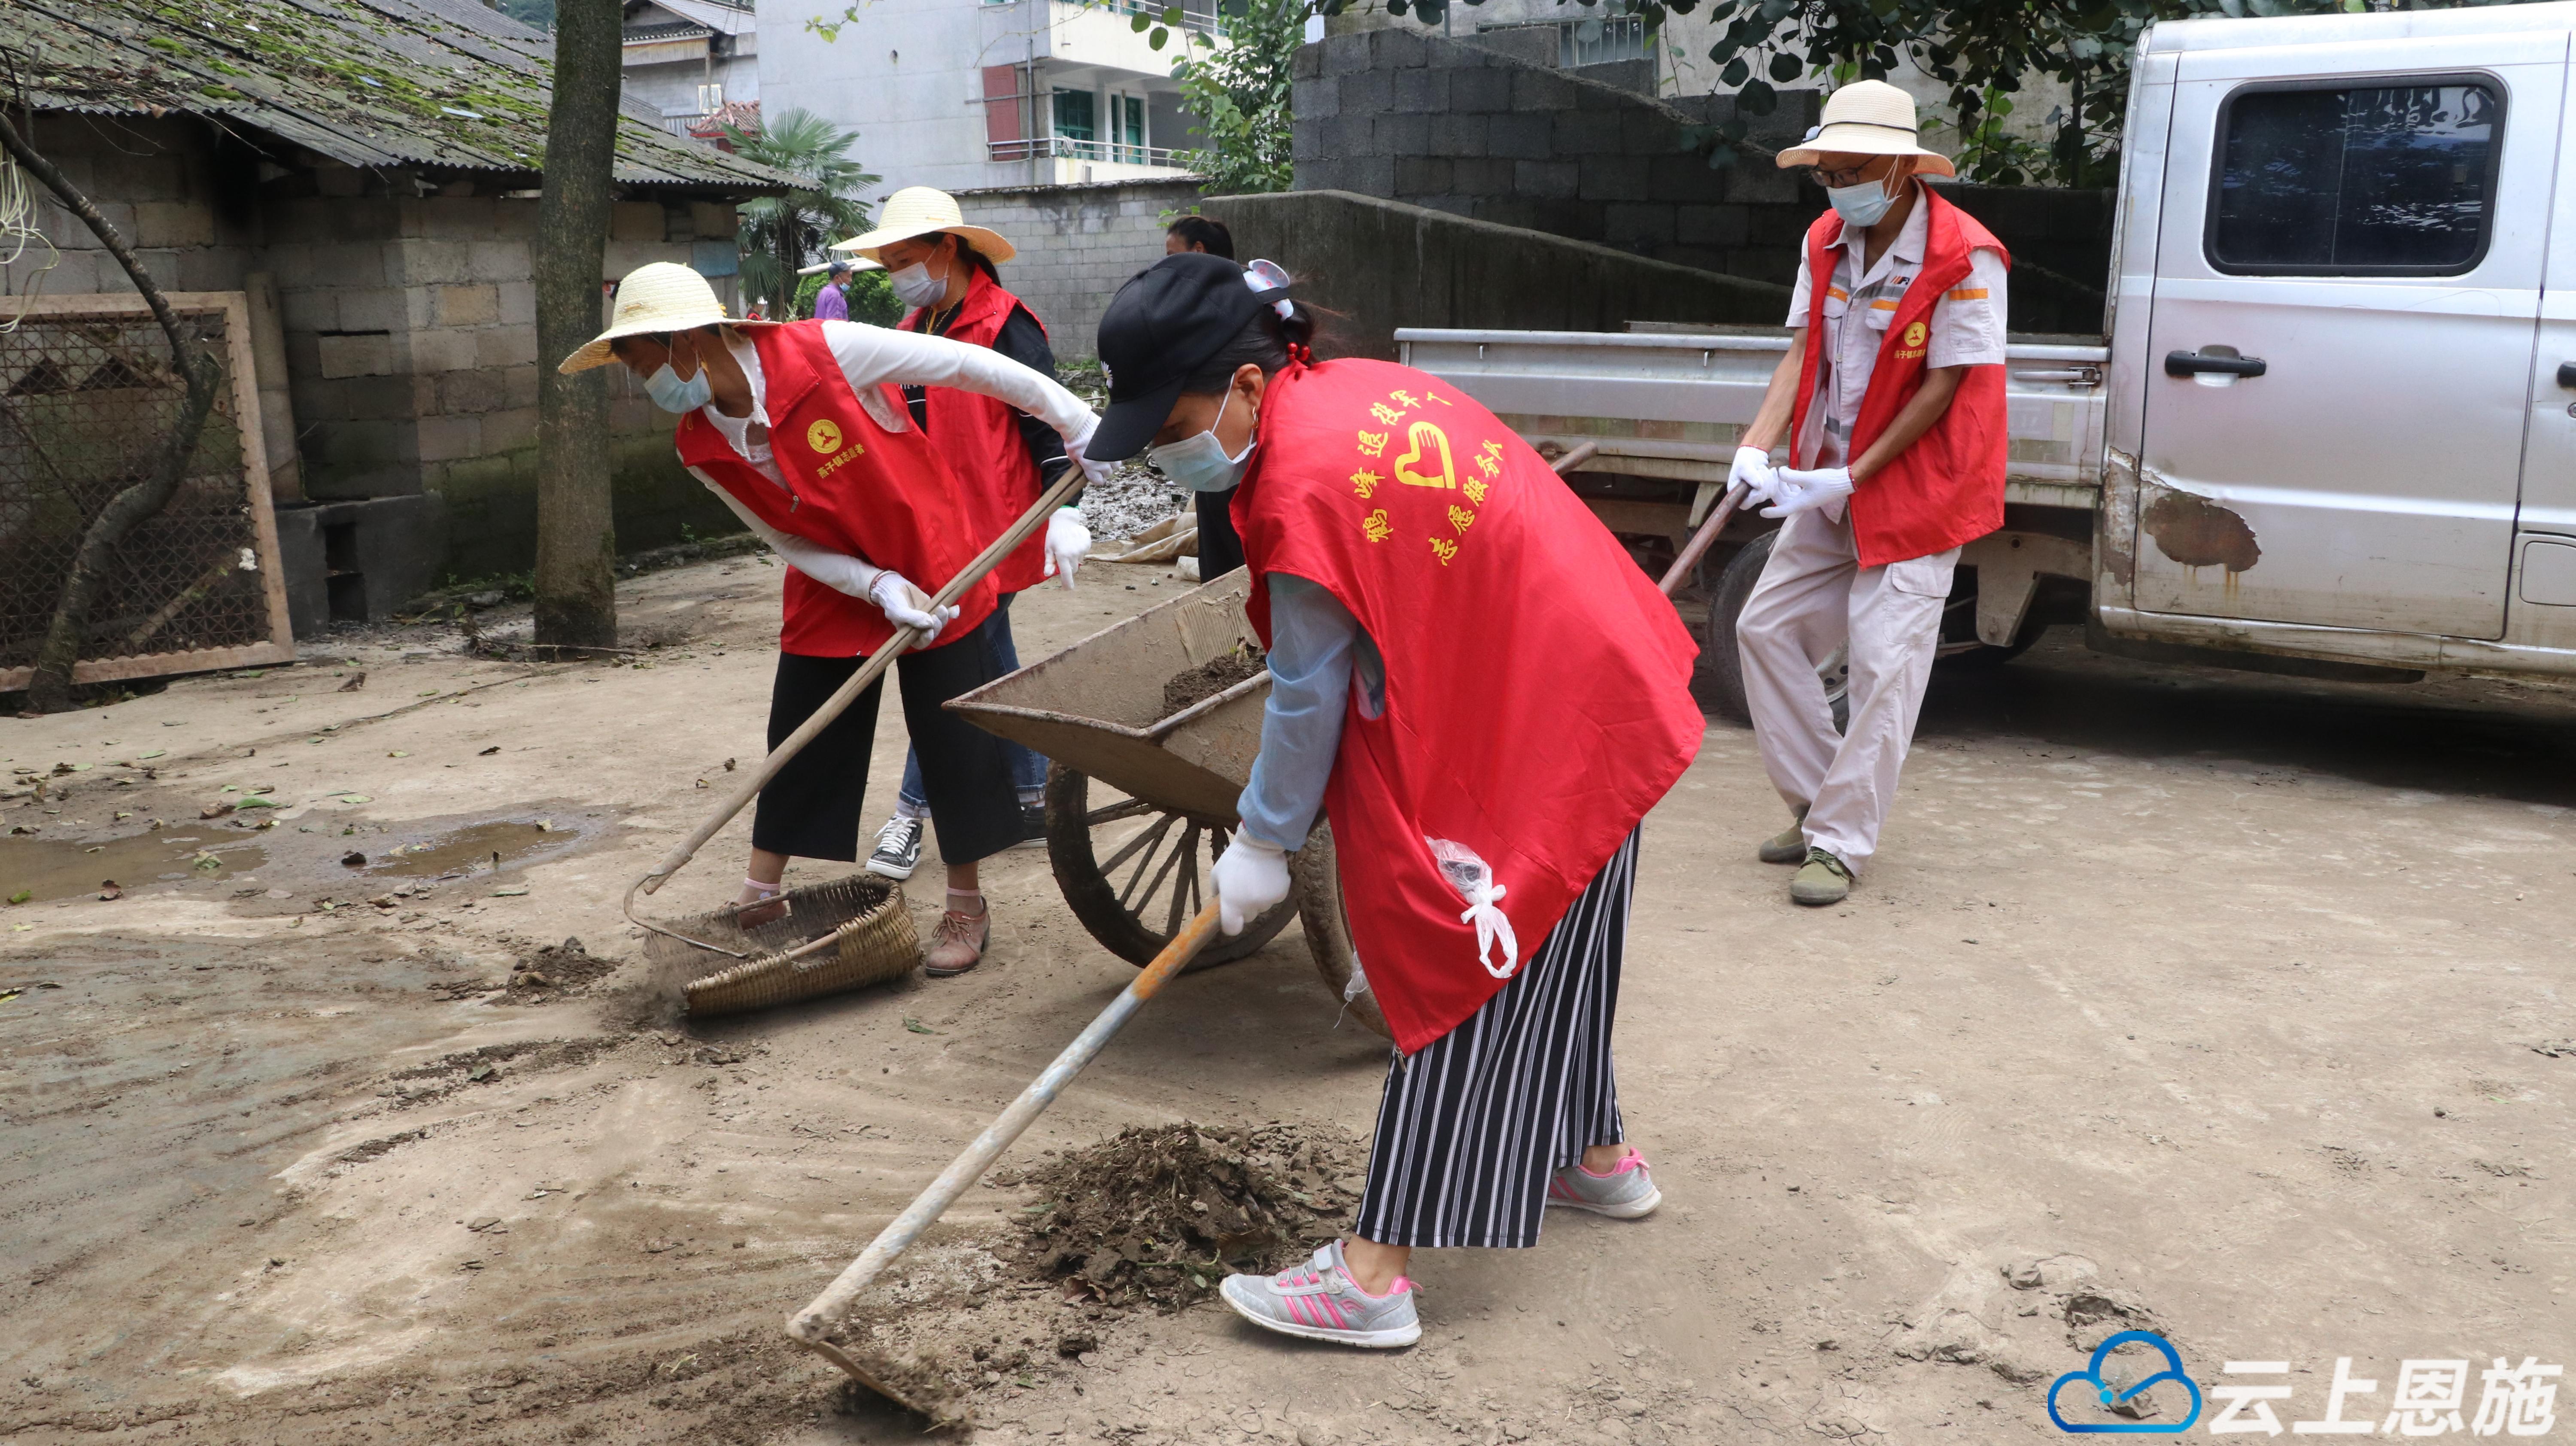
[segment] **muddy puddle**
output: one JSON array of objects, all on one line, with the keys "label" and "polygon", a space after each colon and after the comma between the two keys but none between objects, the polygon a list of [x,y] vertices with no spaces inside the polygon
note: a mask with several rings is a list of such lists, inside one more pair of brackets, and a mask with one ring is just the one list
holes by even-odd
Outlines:
[{"label": "muddy puddle", "polygon": [[110,881],[126,894],[157,883],[191,880],[220,880],[255,871],[267,862],[267,849],[242,835],[182,827],[99,843],[74,840],[0,839],[0,898],[29,903],[95,895]]},{"label": "muddy puddle", "polygon": [[368,876],[445,877],[489,873],[565,851],[581,839],[581,831],[550,818],[497,820],[443,833],[430,834],[378,849],[362,850],[363,863],[347,866]]}]

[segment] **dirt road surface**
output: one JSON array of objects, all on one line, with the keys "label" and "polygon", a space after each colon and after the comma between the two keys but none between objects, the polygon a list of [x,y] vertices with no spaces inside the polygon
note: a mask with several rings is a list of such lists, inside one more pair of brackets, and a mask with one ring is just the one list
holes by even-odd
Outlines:
[{"label": "dirt road surface", "polygon": [[[2286,1362],[2281,1423],[2325,1418],[2339,1357],[2350,1357],[2342,1419],[2383,1424],[2405,1360],[2467,1360],[2466,1417],[2495,1358],[2576,1358],[2576,1162],[2565,1121],[2576,1083],[2576,695],[2479,680],[2391,690],[2133,665],[2087,655],[2060,634],[2006,670],[1938,680],[1884,851],[1848,907],[1802,912],[1751,848],[1783,821],[1747,731],[1713,720],[1697,764],[1649,822],[1618,1039],[1623,1103],[1668,1201],[1648,1222],[1553,1219],[1541,1249],[1418,1258],[1427,1337],[1414,1351],[1368,1356],[1255,1336],[1219,1307],[1122,1315],[1008,1278],[987,1250],[1030,1200],[996,1184],[969,1193],[892,1304],[975,1360],[979,1442],[1985,1442],[2053,1439],[2042,1394],[2113,1329],[2161,1329],[2206,1394],[2227,1362]],[[990,866],[998,947],[979,972],[695,1027],[633,1022],[610,975],[503,984],[542,945],[637,960],[617,896],[761,747],[778,571],[744,558],[639,578],[620,590],[630,635],[661,642],[631,666],[480,661],[441,629],[390,630],[317,648],[335,661],[183,683],[116,706],[0,726],[13,771],[0,945],[0,1441],[861,1443],[916,1438],[919,1421],[848,1393],[778,1327],[1133,974],[1073,923],[1036,848]],[[1018,1147],[1021,1165],[1142,1123],[1286,1121],[1366,1133],[1388,1057],[1323,995],[1294,926],[1256,957],[1169,988]],[[1175,591],[1151,569],[1102,567],[1020,604],[1021,652],[1037,657]],[[650,906],[676,916],[728,898],[745,847],[738,823]],[[890,803],[901,721],[885,709],[872,792]],[[2148,1394],[2165,1425],[2191,1404],[2170,1384]],[[2079,1383],[2060,1405],[2104,1420]]]}]

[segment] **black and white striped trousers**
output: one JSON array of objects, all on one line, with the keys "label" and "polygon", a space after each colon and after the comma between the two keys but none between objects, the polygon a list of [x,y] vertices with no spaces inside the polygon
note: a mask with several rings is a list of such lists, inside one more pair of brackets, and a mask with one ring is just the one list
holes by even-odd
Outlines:
[{"label": "black and white striped trousers", "polygon": [[1536,1245],[1550,1177],[1590,1146],[1624,1141],[1611,1055],[1611,1037],[1640,837],[1633,831],[1514,978],[1456,1028],[1409,1059],[1390,1065],[1356,1227],[1357,1236],[1380,1244],[1415,1247],[1525,1248]]}]

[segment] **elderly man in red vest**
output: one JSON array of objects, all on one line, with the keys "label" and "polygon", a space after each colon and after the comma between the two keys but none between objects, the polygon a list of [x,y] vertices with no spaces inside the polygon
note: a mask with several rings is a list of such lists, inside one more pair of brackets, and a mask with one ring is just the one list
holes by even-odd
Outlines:
[{"label": "elderly man in red vest", "polygon": [[[1856,81],[1828,98],[1818,131],[1778,156],[1781,167],[1808,167],[1834,207],[1809,229],[1789,319],[1793,340],[1736,455],[1734,472],[1784,525],[1737,625],[1747,699],[1767,772],[1798,820],[1758,849],[1764,862],[1800,865],[1789,892],[1801,905],[1840,903],[1875,850],[1921,705],[1961,544],[2001,526],[2006,455],[2005,347],[2007,253],[1991,234],[1917,178],[1954,175],[1951,162],[1919,145],[1912,99],[1884,81]],[[1837,734],[1818,666],[1848,644],[1848,724]],[[1768,452],[1785,438],[1792,465],[1773,471]]]}]

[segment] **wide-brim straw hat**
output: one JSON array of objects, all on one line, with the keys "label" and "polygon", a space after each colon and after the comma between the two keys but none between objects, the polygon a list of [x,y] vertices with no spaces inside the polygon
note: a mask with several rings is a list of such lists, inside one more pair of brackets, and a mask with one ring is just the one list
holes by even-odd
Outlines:
[{"label": "wide-brim straw hat", "polygon": [[1916,174],[1956,175],[1951,160],[1921,146],[1914,101],[1905,91],[1883,80],[1859,80],[1835,90],[1824,102],[1820,123],[1798,144],[1779,152],[1776,164],[1782,168],[1816,165],[1825,154],[1891,155],[1917,157]]},{"label": "wide-brim straw hat", "polygon": [[610,326],[597,337],[576,350],[559,364],[559,372],[574,373],[605,365],[614,360],[611,343],[621,337],[688,330],[708,325],[732,322],[708,281],[688,266],[657,261],[634,269],[619,284]]},{"label": "wide-brim straw hat", "polygon": [[872,261],[880,261],[879,248],[896,242],[942,232],[963,237],[983,256],[996,263],[1011,261],[1017,249],[999,233],[986,227],[965,224],[957,201],[947,193],[924,185],[900,189],[886,199],[876,228],[857,237],[833,244],[831,250],[856,252]]}]

